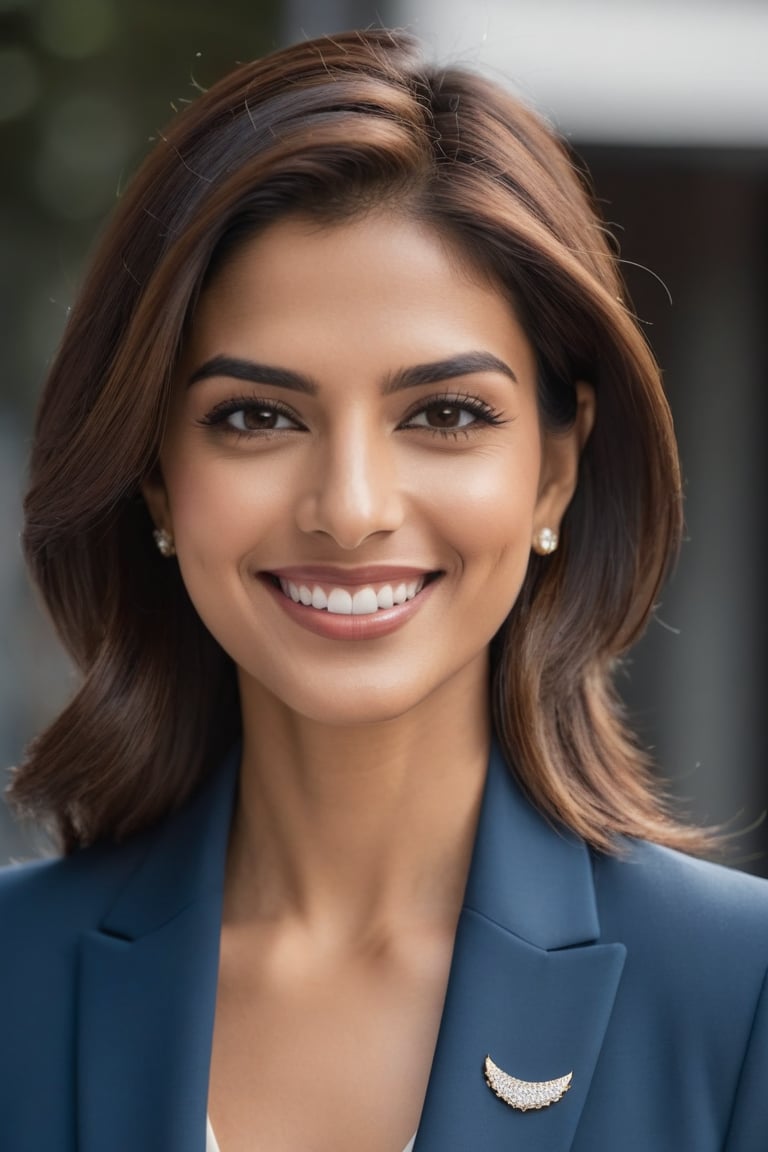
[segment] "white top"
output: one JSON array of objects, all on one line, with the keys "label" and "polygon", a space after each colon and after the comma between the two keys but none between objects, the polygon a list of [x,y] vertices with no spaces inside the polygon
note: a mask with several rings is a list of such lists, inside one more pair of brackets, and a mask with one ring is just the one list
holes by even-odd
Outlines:
[{"label": "white top", "polygon": [[[220,1152],[211,1124],[209,1117],[207,1120],[207,1133],[206,1152]],[[403,1152],[412,1152],[415,1142],[416,1136],[415,1133]]]}]

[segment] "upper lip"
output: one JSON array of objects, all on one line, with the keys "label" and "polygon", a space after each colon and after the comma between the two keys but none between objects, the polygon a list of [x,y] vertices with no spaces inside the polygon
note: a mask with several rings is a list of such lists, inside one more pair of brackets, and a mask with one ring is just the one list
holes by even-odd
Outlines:
[{"label": "upper lip", "polygon": [[373,565],[349,568],[327,565],[309,565],[305,566],[288,566],[266,570],[265,574],[288,581],[307,584],[312,582],[336,586],[361,587],[374,584],[387,584],[417,580],[433,573],[435,569],[401,565]]}]

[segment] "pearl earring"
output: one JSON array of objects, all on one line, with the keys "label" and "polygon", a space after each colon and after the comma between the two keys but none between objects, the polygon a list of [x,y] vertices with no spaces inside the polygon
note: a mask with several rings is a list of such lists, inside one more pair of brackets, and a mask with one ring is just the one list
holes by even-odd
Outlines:
[{"label": "pearl earring", "polygon": [[169,558],[175,555],[176,552],[173,537],[164,529],[154,529],[153,536],[158,550],[163,558]]},{"label": "pearl earring", "polygon": [[546,556],[551,554],[557,549],[559,540],[558,534],[553,528],[545,527],[535,533],[533,541],[533,549],[539,555]]}]

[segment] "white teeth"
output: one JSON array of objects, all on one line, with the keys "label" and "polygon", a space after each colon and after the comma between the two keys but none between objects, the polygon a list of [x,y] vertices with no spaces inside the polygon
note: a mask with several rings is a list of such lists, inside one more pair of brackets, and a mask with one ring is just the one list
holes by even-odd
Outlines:
[{"label": "white teeth", "polygon": [[413,599],[424,588],[424,578],[409,582],[402,582],[396,586],[384,585],[376,591],[373,587],[367,586],[352,594],[344,588],[334,588],[327,592],[317,584],[312,588],[303,584],[299,585],[279,577],[279,583],[283,593],[297,603],[320,610],[326,610],[332,614],[355,615],[364,615],[373,614],[378,610],[390,609]]},{"label": "white teeth", "polygon": [[378,591],[376,597],[378,609],[391,609],[394,605],[393,593],[391,585],[386,585]]},{"label": "white teeth", "polygon": [[322,588],[316,586],[313,591],[312,596],[312,606],[317,609],[327,609],[328,600],[326,595]]},{"label": "white teeth", "polygon": [[327,609],[329,613],[338,614],[352,614],[353,610],[352,596],[345,589],[337,588],[333,588],[328,596]]},{"label": "white teeth", "polygon": [[371,614],[376,612],[378,608],[378,602],[377,595],[372,588],[366,587],[356,592],[352,599],[352,613],[356,615]]}]

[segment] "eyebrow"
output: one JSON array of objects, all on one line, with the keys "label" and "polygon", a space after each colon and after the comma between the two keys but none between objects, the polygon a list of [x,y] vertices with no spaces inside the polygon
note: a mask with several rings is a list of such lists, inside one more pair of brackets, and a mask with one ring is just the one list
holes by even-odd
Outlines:
[{"label": "eyebrow", "polygon": [[384,393],[388,394],[405,389],[438,383],[459,377],[490,372],[501,373],[517,383],[517,377],[511,368],[503,361],[489,352],[473,351],[434,362],[417,365],[402,369],[396,372],[387,379],[384,386]]},{"label": "eyebrow", "polygon": [[219,355],[207,361],[194,371],[187,382],[189,387],[202,380],[213,377],[227,377],[262,384],[274,386],[315,395],[318,390],[317,384],[310,378],[289,370],[243,359]]},{"label": "eyebrow", "polygon": [[[518,379],[511,367],[502,360],[488,352],[472,351],[436,361],[403,368],[389,375],[384,381],[383,392],[387,395],[403,390],[437,383],[465,376],[490,372],[503,374],[517,384]],[[188,381],[188,387],[210,377],[227,377],[314,395],[319,391],[318,384],[310,377],[286,369],[239,358],[219,355],[207,361],[194,371]]]}]

